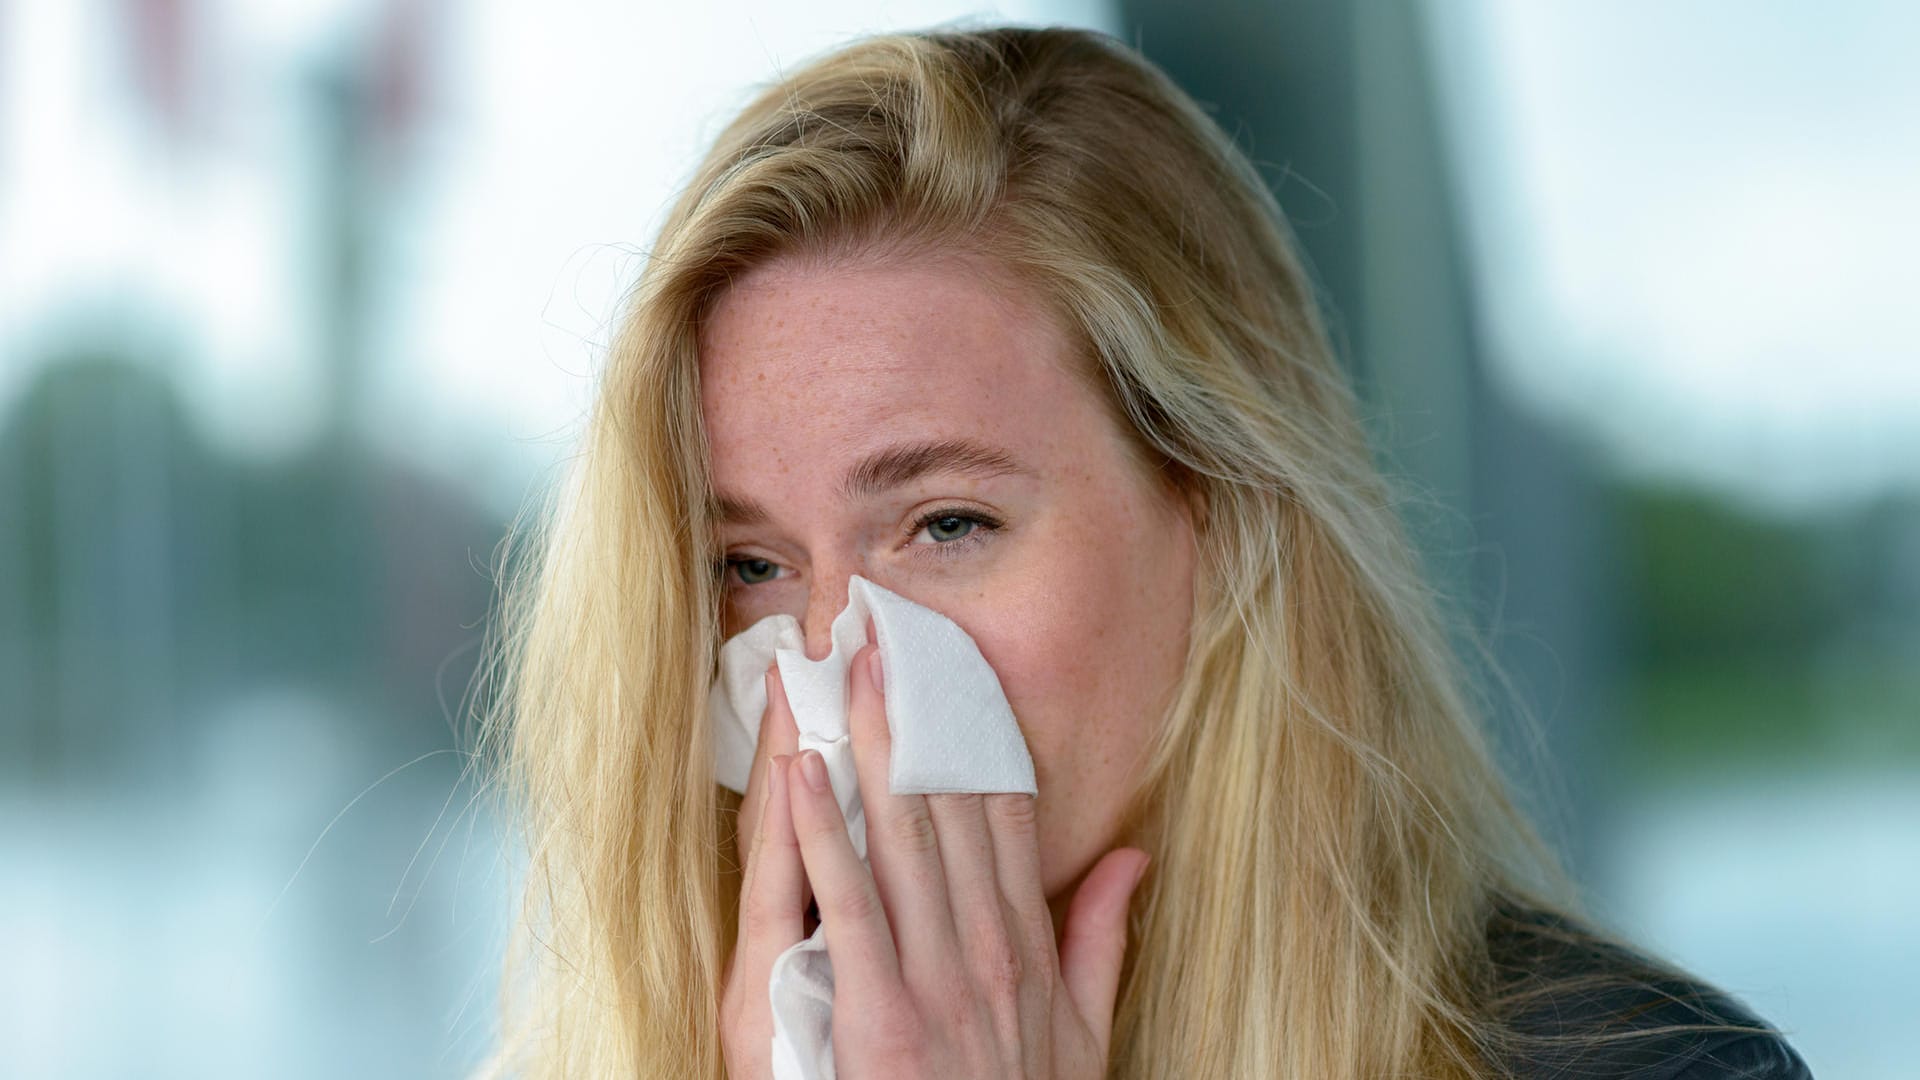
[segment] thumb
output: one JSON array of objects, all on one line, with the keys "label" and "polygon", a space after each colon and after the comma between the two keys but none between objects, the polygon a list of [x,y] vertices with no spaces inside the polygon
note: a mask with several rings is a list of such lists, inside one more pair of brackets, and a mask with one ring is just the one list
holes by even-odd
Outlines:
[{"label": "thumb", "polygon": [[1095,1038],[1104,1058],[1109,1042],[1115,998],[1127,943],[1129,904],[1150,858],[1145,852],[1131,848],[1119,848],[1106,854],[1086,876],[1071,901],[1060,944],[1061,979],[1073,1004]]}]

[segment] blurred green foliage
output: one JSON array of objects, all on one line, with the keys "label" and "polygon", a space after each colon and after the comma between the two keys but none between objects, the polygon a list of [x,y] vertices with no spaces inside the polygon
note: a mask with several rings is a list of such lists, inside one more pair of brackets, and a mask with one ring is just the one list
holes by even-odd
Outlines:
[{"label": "blurred green foliage", "polygon": [[1698,773],[1762,763],[1805,763],[1815,757],[1920,760],[1920,666],[1913,661],[1913,613],[1898,584],[1912,569],[1909,541],[1916,507],[1892,497],[1854,511],[1803,518],[1773,518],[1700,493],[1618,484],[1610,490],[1627,602],[1623,607],[1622,750],[1631,769]]}]

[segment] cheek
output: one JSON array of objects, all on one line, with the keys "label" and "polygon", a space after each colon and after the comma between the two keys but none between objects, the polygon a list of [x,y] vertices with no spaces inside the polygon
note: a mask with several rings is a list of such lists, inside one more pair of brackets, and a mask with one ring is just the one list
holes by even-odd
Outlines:
[{"label": "cheek", "polygon": [[1020,614],[994,639],[988,659],[1000,676],[1037,761],[1042,789],[1066,779],[1065,771],[1087,764],[1088,753],[1111,741],[1130,718],[1115,706],[1125,699],[1130,657],[1138,648],[1126,621],[1133,613],[1105,575],[1069,568],[1008,606]]},{"label": "cheek", "polygon": [[1069,764],[1103,765],[1115,755],[1101,752],[1105,744],[1137,742],[1135,729],[1150,727],[1171,670],[1184,654],[1187,613],[1184,566],[1166,537],[1126,503],[1107,503],[1104,514],[1090,509],[1060,515],[1071,526],[1029,544],[1027,557],[1005,574],[990,598],[994,613],[982,613],[980,647],[999,674],[1036,755],[1056,769]]},{"label": "cheek", "polygon": [[1008,571],[964,622],[1000,678],[1034,757],[1039,791],[1042,864],[1050,891],[1065,886],[1106,849],[1123,807],[1131,770],[1147,745],[1184,656],[1187,601],[1184,566],[1137,530],[1130,515],[1112,514],[1102,520],[1083,516],[1089,535],[1052,537],[1033,545],[1034,556]]}]

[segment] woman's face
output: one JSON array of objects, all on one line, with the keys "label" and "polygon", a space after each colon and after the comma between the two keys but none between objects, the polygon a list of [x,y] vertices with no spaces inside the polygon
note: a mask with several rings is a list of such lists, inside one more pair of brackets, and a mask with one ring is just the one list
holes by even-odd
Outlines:
[{"label": "woman's face", "polygon": [[1060,902],[1099,856],[1114,846],[1129,786],[1182,670],[1190,621],[1195,545],[1190,503],[1132,464],[1116,427],[1090,388],[1072,375],[1072,342],[1061,326],[975,257],[827,265],[774,261],[742,277],[717,302],[700,337],[702,404],[721,509],[727,636],[777,612],[798,618],[812,660],[830,652],[829,624],[847,603],[849,575],[862,576],[949,617],[970,634],[999,678],[1035,761],[1041,868],[1049,897]]}]

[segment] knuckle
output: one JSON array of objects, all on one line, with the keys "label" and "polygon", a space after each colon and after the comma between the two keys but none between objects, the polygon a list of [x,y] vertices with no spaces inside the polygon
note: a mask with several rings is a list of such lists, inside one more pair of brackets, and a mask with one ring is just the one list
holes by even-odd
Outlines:
[{"label": "knuckle", "polygon": [[924,796],[930,814],[937,811],[942,821],[960,822],[967,823],[984,820],[983,811],[985,796],[977,793],[947,793]]},{"label": "knuckle", "polygon": [[885,1056],[898,1059],[906,1057],[926,1042],[927,1027],[920,1015],[914,1010],[893,1005],[884,1005],[874,1008],[859,1010],[855,1015],[862,1040]]},{"label": "knuckle", "polygon": [[935,983],[929,999],[939,1004],[941,1015],[951,1023],[956,1021],[965,1011],[970,1010],[975,993],[975,989],[967,973],[956,966],[945,970]]},{"label": "knuckle", "polygon": [[994,936],[980,943],[974,966],[975,976],[983,993],[991,999],[1008,1000],[1016,997],[1026,970],[1025,960],[1004,934]]},{"label": "knuckle", "polygon": [[882,914],[882,907],[877,891],[869,882],[861,881],[839,890],[832,908],[846,918],[857,921],[864,921]]},{"label": "knuckle", "polygon": [[956,965],[937,975],[930,974],[923,984],[914,988],[915,1007],[927,1027],[964,1042],[971,1041],[973,1035],[985,1022],[985,1010],[980,991],[970,974],[960,965]]},{"label": "knuckle", "polygon": [[768,871],[770,862],[777,863],[781,858],[781,849],[794,849],[795,839],[791,834],[784,837],[763,834],[754,837],[744,854],[741,870],[741,902],[743,913],[748,906],[756,901],[763,890],[762,879]]},{"label": "knuckle", "polygon": [[740,918],[741,928],[740,937],[746,942],[765,935],[775,923],[776,915],[773,904],[763,896],[751,895],[742,901]]},{"label": "knuckle", "polygon": [[797,822],[796,834],[802,836],[814,846],[823,846],[834,842],[846,836],[846,826],[838,812],[820,812],[805,815],[795,814],[796,818],[805,817],[804,822]]},{"label": "knuckle", "polygon": [[937,850],[937,834],[930,814],[923,801],[910,802],[897,813],[890,816],[886,828],[895,849],[908,854],[927,854]]},{"label": "knuckle", "polygon": [[1007,794],[997,794],[987,798],[987,810],[997,824],[1020,830],[1031,830],[1037,821],[1036,800],[1032,796],[1020,793]]},{"label": "knuckle", "polygon": [[971,1008],[977,992],[970,974],[962,964],[950,964],[903,971],[909,995],[936,1021],[950,1029],[963,1008]]},{"label": "knuckle", "polygon": [[942,998],[938,1005],[938,1011],[944,1030],[968,1037],[982,1025],[980,1004],[974,995],[971,987],[961,986]]}]

